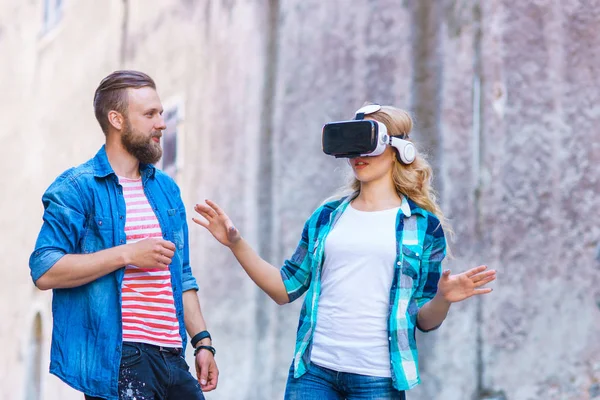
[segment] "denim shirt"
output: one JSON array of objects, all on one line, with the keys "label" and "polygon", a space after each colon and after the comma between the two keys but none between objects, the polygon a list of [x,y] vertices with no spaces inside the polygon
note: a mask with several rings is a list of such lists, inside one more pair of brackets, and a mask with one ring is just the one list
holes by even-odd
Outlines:
[{"label": "denim shirt", "polygon": [[[50,364],[50,371],[72,387],[89,395],[111,399],[118,399],[118,380],[122,343],[121,295],[124,267],[80,287],[64,289],[54,289],[52,302],[53,324]],[[126,210],[122,187],[109,163],[104,145],[93,159],[77,167],[67,170],[54,181],[41,198],[44,206],[43,224],[30,260],[31,275],[34,283],[66,254],[87,254],[125,244],[126,236],[124,231]],[[169,267],[176,311],[184,348],[186,340],[182,292],[199,289],[192,274],[189,262],[188,231],[185,211],[178,187],[172,179],[153,166],[141,164],[140,168],[145,194],[156,215],[161,227],[164,239],[173,242],[176,247],[175,254]]]},{"label": "denim shirt", "polygon": [[[435,296],[442,270],[441,265],[446,253],[446,242],[444,233],[439,220],[435,215],[420,207],[410,199],[403,197],[401,205],[396,217],[396,259],[394,265],[389,266],[395,270],[389,296],[388,335],[390,355],[390,367],[393,386],[398,390],[407,390],[420,383],[418,368],[418,355],[415,336],[415,328],[422,329],[418,326],[417,317],[420,308]],[[300,241],[292,257],[286,261],[281,269],[281,275],[291,303],[306,292],[298,326],[293,365],[295,379],[301,376],[309,369],[313,337],[317,320],[318,305],[321,292],[321,272],[324,260],[325,242],[330,231],[354,197],[347,197],[325,204],[316,210],[305,224]]]}]

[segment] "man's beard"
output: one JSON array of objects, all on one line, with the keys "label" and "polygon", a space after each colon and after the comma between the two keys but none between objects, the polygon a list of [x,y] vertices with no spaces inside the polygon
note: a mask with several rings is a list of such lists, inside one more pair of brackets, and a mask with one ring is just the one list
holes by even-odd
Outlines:
[{"label": "man's beard", "polygon": [[154,164],[159,161],[162,156],[162,149],[159,143],[153,141],[153,137],[160,137],[160,131],[155,131],[149,136],[145,136],[144,134],[134,131],[128,119],[125,120],[125,129],[121,137],[121,141],[126,150],[132,155],[137,158],[140,163],[145,164]]}]

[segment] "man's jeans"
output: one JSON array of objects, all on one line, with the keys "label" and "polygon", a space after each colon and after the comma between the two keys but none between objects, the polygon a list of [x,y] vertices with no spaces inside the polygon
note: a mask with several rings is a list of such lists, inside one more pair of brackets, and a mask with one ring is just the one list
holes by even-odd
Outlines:
[{"label": "man's jeans", "polygon": [[293,365],[290,369],[286,387],[285,400],[360,400],[364,399],[375,400],[405,400],[405,392],[394,389],[391,378],[377,377],[334,371],[311,363],[307,372],[298,379],[293,377]]},{"label": "man's jeans", "polygon": [[[124,342],[123,344],[118,386],[120,400],[131,399],[174,400],[205,400],[200,387],[196,378],[191,375],[187,364],[180,349],[168,349],[141,343]],[[85,395],[86,400],[102,400],[102,399]]]}]

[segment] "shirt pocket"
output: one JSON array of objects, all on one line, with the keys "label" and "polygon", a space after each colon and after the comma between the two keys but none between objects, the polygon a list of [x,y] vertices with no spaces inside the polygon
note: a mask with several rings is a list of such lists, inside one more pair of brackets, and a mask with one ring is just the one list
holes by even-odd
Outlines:
[{"label": "shirt pocket", "polygon": [[184,247],[184,240],[183,221],[181,217],[178,209],[168,209],[167,212],[169,220],[169,224],[171,228],[172,238],[177,250],[182,250]]},{"label": "shirt pocket", "polygon": [[415,322],[418,311],[418,307],[413,295],[417,292],[419,284],[421,272],[422,247],[418,245],[403,245],[402,248],[403,258],[401,282],[402,288],[411,292],[411,299],[407,306],[407,312],[411,319]]},{"label": "shirt pocket", "polygon": [[113,241],[114,231],[111,217],[99,216],[95,215],[88,218],[84,235],[80,245],[82,253],[91,253],[113,247]]},{"label": "shirt pocket", "polygon": [[402,278],[406,281],[402,286],[406,288],[412,287],[418,285],[421,267],[422,253],[422,247],[418,245],[402,245],[403,262],[402,263]]}]

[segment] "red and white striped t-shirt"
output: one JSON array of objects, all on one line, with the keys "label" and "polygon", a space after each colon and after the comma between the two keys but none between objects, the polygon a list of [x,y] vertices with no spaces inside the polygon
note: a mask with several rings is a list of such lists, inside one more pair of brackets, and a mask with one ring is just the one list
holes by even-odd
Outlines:
[{"label": "red and white striped t-shirt", "polygon": [[[179,324],[176,313],[169,269],[144,269],[131,265],[127,265],[122,285],[122,309],[123,341],[140,342],[167,347],[181,347],[182,343],[179,331]],[[119,177],[119,181],[123,188],[123,193],[126,206],[126,217],[125,230],[127,243],[134,243],[147,238],[158,237],[162,238],[162,231],[155,214],[150,205],[144,192],[141,179],[136,180]]]}]

